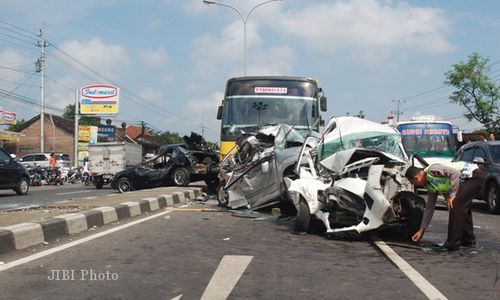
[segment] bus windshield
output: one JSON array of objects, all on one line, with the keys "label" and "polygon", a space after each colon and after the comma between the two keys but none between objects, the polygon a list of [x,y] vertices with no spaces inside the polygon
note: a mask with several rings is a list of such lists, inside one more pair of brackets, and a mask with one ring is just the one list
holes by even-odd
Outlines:
[{"label": "bus windshield", "polygon": [[315,122],[312,118],[315,104],[314,98],[300,97],[283,97],[269,96],[265,97],[239,96],[234,96],[225,100],[225,112],[222,129],[224,134],[237,134],[243,131],[251,130],[259,128],[263,125],[283,123],[281,124],[294,125],[294,129],[308,129]]},{"label": "bus windshield", "polygon": [[398,129],[401,134],[402,142],[408,154],[418,154],[423,157],[432,157],[453,158],[455,153],[455,148],[452,128],[451,124],[443,123],[409,123],[407,124],[399,124]]},{"label": "bus windshield", "polygon": [[311,81],[267,79],[253,79],[251,80],[237,80],[228,82],[224,104],[224,110],[222,120],[222,136],[240,136],[243,132],[256,131],[265,125],[276,124],[283,124],[292,125],[297,130],[306,130],[310,129],[319,117],[319,113],[317,105],[317,97],[318,89],[317,84]]}]

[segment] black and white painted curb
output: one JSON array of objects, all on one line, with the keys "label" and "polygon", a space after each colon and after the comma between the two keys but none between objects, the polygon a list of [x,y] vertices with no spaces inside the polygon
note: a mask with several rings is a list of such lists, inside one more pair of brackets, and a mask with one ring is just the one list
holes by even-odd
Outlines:
[{"label": "black and white painted curb", "polygon": [[50,242],[62,237],[79,233],[93,228],[102,226],[119,220],[137,216],[146,213],[151,212],[183,203],[187,200],[196,198],[201,196],[201,189],[195,188],[156,197],[144,198],[140,200],[121,203],[116,205],[100,207],[84,211],[56,216],[51,219],[43,221],[30,223],[22,223],[4,227],[0,227],[0,254],[4,254],[8,252],[18,250],[37,245],[46,242]]}]

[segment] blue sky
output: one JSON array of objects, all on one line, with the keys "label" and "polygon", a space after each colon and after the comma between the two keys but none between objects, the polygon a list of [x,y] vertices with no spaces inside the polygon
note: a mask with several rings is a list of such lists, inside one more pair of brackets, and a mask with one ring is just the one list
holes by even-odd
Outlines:
[{"label": "blue sky", "polygon": [[[52,44],[47,49],[46,103],[55,108],[63,108],[74,101],[75,89],[88,84],[116,82],[121,87],[120,114],[113,119],[119,124],[123,121],[145,121],[154,128],[187,134],[191,131],[201,132],[202,123],[206,127],[205,134],[208,140],[217,141],[220,123],[215,118],[227,78],[243,75],[243,24],[239,16],[229,8],[213,5],[203,5],[202,0],[124,1],[111,0],[89,1],[16,1],[0,0],[0,88],[39,101],[39,74],[34,72],[34,62],[38,59],[40,49],[33,44],[37,38],[33,33],[44,27],[45,38]],[[363,111],[369,120],[382,121],[396,108],[395,99],[405,99],[401,106],[404,119],[416,113],[437,115],[450,120],[467,131],[479,128],[477,122],[468,122],[461,116],[465,108],[449,103],[446,96],[453,90],[443,86],[444,74],[453,64],[466,59],[475,50],[495,64],[500,58],[500,1],[393,1],[355,0],[349,1],[285,0],[267,4],[256,9],[247,23],[248,75],[283,75],[304,76],[318,78],[330,103],[325,118]],[[0,96],[0,108],[18,113],[19,118],[29,119],[37,113],[39,108]],[[220,0],[238,8],[244,16],[263,0]],[[498,81],[500,63],[491,65],[491,74]],[[78,64],[64,54],[75,58],[85,66]]]}]

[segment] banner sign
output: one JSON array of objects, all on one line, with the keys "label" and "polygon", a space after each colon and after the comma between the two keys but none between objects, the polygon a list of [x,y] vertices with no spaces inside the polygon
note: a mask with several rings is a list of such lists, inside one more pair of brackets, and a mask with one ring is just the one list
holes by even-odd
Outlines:
[{"label": "banner sign", "polygon": [[80,125],[78,131],[78,141],[84,142],[95,143],[97,142],[97,126]]},{"label": "banner sign", "polygon": [[115,115],[113,114],[118,114],[119,94],[119,88],[114,86],[106,85],[89,85],[81,88],[80,95],[80,114]]},{"label": "banner sign", "polygon": [[98,136],[97,138],[98,142],[114,142],[115,140],[115,134],[116,126],[112,125],[99,125],[98,128]]},{"label": "banner sign", "polygon": [[12,132],[4,130],[0,130],[0,140],[3,140],[13,142],[19,142],[21,134],[17,132]]},{"label": "banner sign", "polygon": [[16,114],[17,113],[0,110],[0,125],[3,124],[7,124],[11,125],[16,124]]}]

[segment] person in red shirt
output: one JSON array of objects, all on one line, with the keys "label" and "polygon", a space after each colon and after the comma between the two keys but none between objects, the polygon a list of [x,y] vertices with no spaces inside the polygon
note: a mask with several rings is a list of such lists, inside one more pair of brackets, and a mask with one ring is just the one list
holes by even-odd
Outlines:
[{"label": "person in red shirt", "polygon": [[55,153],[51,153],[49,159],[49,168],[51,169],[55,169],[56,167],[56,158]]}]

